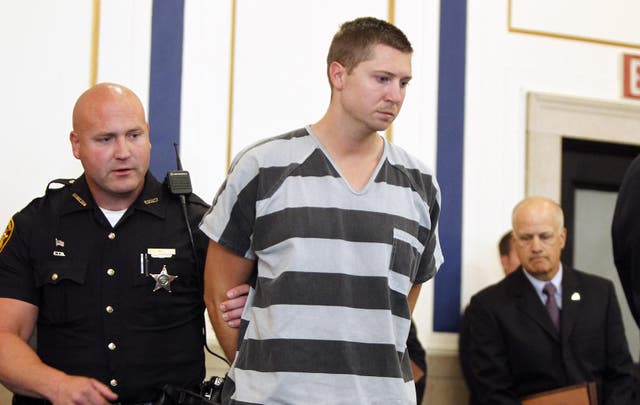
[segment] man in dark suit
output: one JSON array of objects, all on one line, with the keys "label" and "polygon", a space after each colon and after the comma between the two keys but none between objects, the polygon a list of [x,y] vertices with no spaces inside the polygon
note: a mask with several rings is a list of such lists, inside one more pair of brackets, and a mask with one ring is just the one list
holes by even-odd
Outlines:
[{"label": "man in dark suit", "polygon": [[481,291],[472,298],[465,319],[469,324],[469,347],[461,353],[470,367],[470,373],[466,375],[480,404],[519,404],[522,397],[540,392],[589,381],[597,382],[599,403],[617,405],[633,404],[632,392],[633,382],[630,372],[632,363],[613,285],[610,281],[563,266],[559,260],[567,238],[561,207],[550,199],[538,197],[524,199],[515,207],[512,215],[514,243],[522,266],[500,282]]},{"label": "man in dark suit", "polygon": [[624,289],[630,309],[636,322],[640,328],[640,154],[630,165],[623,179],[618,196],[612,224],[612,240],[614,259],[621,283]]},{"label": "man in dark suit", "polygon": [[[459,336],[459,357],[462,373],[467,383],[467,387],[469,394],[469,405],[475,405],[479,404],[475,397],[475,389],[470,384],[472,380],[471,375],[471,370],[468,361],[470,357],[465,351],[469,350],[470,346],[469,337],[470,333],[469,328],[470,326],[467,320],[467,310],[465,307],[465,311],[462,316],[460,325]],[[520,262],[514,245],[513,232],[510,230],[503,234],[498,243],[498,251],[501,264],[505,276],[509,275],[520,267]]]},{"label": "man in dark suit", "polygon": [[[624,290],[627,302],[636,323],[640,328],[640,154],[632,162],[626,172],[619,190],[612,222],[612,244],[614,260],[621,284]],[[634,372],[638,394],[640,396],[640,363],[636,363]]]}]

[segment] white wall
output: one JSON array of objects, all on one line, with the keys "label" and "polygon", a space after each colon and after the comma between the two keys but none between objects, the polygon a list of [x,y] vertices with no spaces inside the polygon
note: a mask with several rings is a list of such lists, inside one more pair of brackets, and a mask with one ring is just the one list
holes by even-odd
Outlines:
[{"label": "white wall", "polygon": [[[466,103],[465,142],[463,224],[463,306],[475,291],[501,278],[496,245],[499,236],[510,227],[510,208],[525,195],[525,95],[529,90],[620,101],[620,54],[623,48],[548,37],[507,32],[507,0],[468,0]],[[29,0],[17,1],[0,0],[0,47],[2,51],[0,107],[3,129],[0,143],[5,171],[1,179],[0,224],[34,197],[41,195],[48,180],[59,177],[76,177],[82,170],[71,154],[68,139],[73,101],[89,85],[92,3],[85,0]],[[362,15],[387,16],[387,0],[333,0],[315,1],[273,0],[238,0],[235,73],[231,147],[233,154],[252,141],[314,122],[324,113],[329,97],[324,60],[330,39],[340,22]],[[225,173],[229,102],[229,70],[231,1],[187,0],[185,11],[181,160],[191,172],[195,190],[206,200],[211,200]],[[435,0],[405,0],[396,2],[396,24],[407,33],[415,48],[412,81],[402,114],[394,125],[394,140],[434,167],[435,157],[439,2]],[[147,105],[148,92],[151,16],[151,0],[112,0],[102,1],[98,81],[117,81],[133,88]],[[431,332],[433,283],[425,284],[415,316],[422,340],[430,350],[456,350],[456,335]],[[607,14],[596,17],[600,28],[615,27],[616,20],[607,21]],[[440,184],[445,194],[448,185]]]},{"label": "white wall", "polygon": [[46,184],[52,179],[60,177],[72,177],[81,170],[80,165],[72,158],[70,145],[67,140],[71,125],[71,111],[76,98],[89,82],[89,71],[91,36],[91,3],[83,0],[58,2],[42,1],[0,1],[0,48],[2,55],[0,66],[0,114],[2,125],[2,133],[0,137],[0,151],[2,155],[3,171],[0,181],[0,221],[5,225],[13,212],[21,208],[34,197],[43,194]]},{"label": "white wall", "polygon": [[[483,287],[500,279],[502,274],[497,255],[497,242],[502,233],[510,228],[510,209],[525,195],[525,155],[526,93],[534,91],[620,102],[621,98],[621,53],[635,50],[613,46],[533,35],[507,32],[507,5],[502,1],[470,1],[468,9],[465,144],[463,248],[463,303],[467,302],[471,295]],[[593,17],[595,21],[608,27],[615,27],[617,21],[605,14]]]}]

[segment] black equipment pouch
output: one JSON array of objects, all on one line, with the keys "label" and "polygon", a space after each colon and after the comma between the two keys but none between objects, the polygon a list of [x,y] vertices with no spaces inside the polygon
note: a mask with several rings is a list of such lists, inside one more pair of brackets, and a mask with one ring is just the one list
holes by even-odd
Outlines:
[{"label": "black equipment pouch", "polygon": [[200,393],[198,393],[169,384],[166,384],[162,389],[161,395],[157,400],[153,402],[153,405],[221,405],[221,398],[222,386],[224,382],[224,378],[215,376],[201,384]]}]

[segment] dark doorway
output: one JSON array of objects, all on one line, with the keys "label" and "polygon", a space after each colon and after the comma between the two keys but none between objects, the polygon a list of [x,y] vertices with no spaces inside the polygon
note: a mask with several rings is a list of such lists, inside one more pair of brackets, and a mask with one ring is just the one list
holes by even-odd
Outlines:
[{"label": "dark doorway", "polygon": [[627,168],[633,159],[640,151],[640,146],[578,140],[563,138],[562,145],[562,176],[561,203],[565,216],[565,225],[568,231],[567,243],[563,252],[562,261],[565,265],[610,279],[614,283],[632,356],[636,362],[640,351],[640,333],[629,310],[613,261],[611,241],[611,224],[619,187]]},{"label": "dark doorway", "polygon": [[574,251],[573,236],[575,232],[575,198],[577,190],[593,190],[617,193],[626,170],[630,163],[640,152],[640,146],[623,144],[578,140],[570,138],[562,138],[562,160],[561,203],[565,216],[565,225],[568,231],[568,240],[562,256],[562,261],[570,266],[574,264],[573,255]]}]

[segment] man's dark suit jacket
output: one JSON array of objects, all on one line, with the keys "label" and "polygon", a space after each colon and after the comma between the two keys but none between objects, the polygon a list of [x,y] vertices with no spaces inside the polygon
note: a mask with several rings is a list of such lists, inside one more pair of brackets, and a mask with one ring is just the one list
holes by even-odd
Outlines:
[{"label": "man's dark suit jacket", "polygon": [[618,195],[612,223],[612,245],[615,264],[632,314],[639,328],[640,326],[640,154],[630,165],[623,179]]},{"label": "man's dark suit jacket", "polygon": [[520,268],[498,283],[479,292],[472,298],[465,316],[469,333],[467,350],[460,352],[470,369],[469,385],[473,387],[477,402],[481,404],[519,404],[518,398],[539,392],[588,381],[595,381],[598,385],[599,404],[624,405],[633,403],[632,394],[633,382],[630,372],[632,364],[613,284],[605,279],[565,267],[563,271],[562,290],[561,332],[556,331],[539,296]]}]

